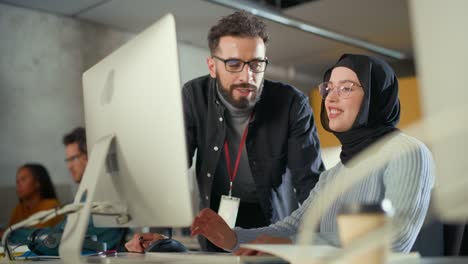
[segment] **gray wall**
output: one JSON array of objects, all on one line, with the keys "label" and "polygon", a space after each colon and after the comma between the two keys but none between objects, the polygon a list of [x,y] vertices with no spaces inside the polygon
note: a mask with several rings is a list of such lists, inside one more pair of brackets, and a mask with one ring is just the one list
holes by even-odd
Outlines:
[{"label": "gray wall", "polygon": [[[87,69],[133,36],[132,34],[69,18],[0,4],[0,145],[0,198],[2,202],[2,209],[0,213],[0,226],[5,225],[11,211],[17,200],[14,195],[15,176],[17,167],[26,162],[38,162],[44,164],[48,169],[62,201],[69,202],[76,188],[71,180],[64,162],[64,151],[61,141],[62,135],[76,126],[84,124],[81,75]],[[181,80],[186,81],[196,76],[207,73],[204,61],[207,50],[181,44],[179,48],[181,65]]]},{"label": "gray wall", "polygon": [[0,30],[1,34],[0,49],[0,108],[2,129],[0,131],[0,156],[1,184],[14,184],[16,166],[27,161],[35,161],[43,163],[50,169],[54,181],[58,183],[71,183],[67,173],[63,157],[63,148],[60,141],[63,134],[73,127],[84,123],[82,105],[81,76],[82,72],[129,38],[130,34],[120,32],[58,16],[8,6],[0,4]]}]

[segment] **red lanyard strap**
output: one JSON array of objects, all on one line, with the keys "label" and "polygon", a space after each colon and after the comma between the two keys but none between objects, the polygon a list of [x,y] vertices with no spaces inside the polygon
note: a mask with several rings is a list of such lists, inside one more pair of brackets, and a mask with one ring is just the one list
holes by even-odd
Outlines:
[{"label": "red lanyard strap", "polygon": [[224,145],[224,151],[225,155],[228,174],[230,180],[229,195],[230,196],[231,196],[232,188],[232,184],[235,179],[237,175],[240,159],[244,145],[245,145],[246,139],[248,132],[248,125],[250,122],[252,115],[251,115],[248,122],[246,127],[244,130],[239,146],[235,163],[234,169],[232,169],[230,156],[228,144],[227,140],[225,140]]}]

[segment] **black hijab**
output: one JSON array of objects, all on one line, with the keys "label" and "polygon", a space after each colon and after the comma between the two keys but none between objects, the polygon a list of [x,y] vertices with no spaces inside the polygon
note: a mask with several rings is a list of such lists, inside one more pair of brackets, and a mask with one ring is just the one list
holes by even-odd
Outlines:
[{"label": "black hijab", "polygon": [[338,138],[342,145],[340,156],[342,163],[346,164],[351,158],[381,137],[393,131],[398,130],[396,127],[399,121],[400,115],[400,103],[398,97],[398,82],[395,74],[392,68],[384,61],[377,58],[364,55],[344,54],[337,62],[334,66],[327,70],[324,75],[324,81],[329,81],[332,70],[337,67],[345,67],[350,69],[355,72],[361,83],[364,93],[363,101],[360,110],[352,127],[349,131],[343,132],[335,132],[331,130],[328,125],[329,121],[325,107],[325,102],[322,98],[321,111],[321,122],[324,129],[332,133]]}]

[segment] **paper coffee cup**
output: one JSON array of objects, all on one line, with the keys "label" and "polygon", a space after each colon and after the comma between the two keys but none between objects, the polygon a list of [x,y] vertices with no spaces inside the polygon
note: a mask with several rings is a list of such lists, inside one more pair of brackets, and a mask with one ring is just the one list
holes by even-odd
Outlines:
[{"label": "paper coffee cup", "polygon": [[[377,229],[382,227],[387,224],[393,214],[393,210],[391,204],[388,200],[384,200],[382,203],[374,204],[370,204],[352,203],[343,205],[340,210],[337,217],[337,221],[341,243],[343,248],[345,248],[352,244],[354,241]],[[346,263],[375,264],[384,264],[390,247],[390,237],[386,237],[383,245],[369,249],[350,257],[346,259]]]}]

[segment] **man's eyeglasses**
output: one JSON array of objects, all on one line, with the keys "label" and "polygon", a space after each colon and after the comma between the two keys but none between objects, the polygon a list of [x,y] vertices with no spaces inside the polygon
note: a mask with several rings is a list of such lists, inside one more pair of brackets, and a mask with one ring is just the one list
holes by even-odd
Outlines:
[{"label": "man's eyeglasses", "polygon": [[80,153],[81,154],[77,154],[72,156],[65,159],[64,161],[67,163],[73,162],[79,159],[82,154]]},{"label": "man's eyeglasses", "polygon": [[265,71],[268,64],[268,60],[266,59],[260,60],[262,59],[254,59],[249,61],[245,61],[238,59],[223,59],[219,57],[215,56],[211,57],[222,61],[225,65],[225,67],[226,71],[231,72],[241,72],[246,64],[248,64],[252,72],[256,73],[260,73]]},{"label": "man's eyeglasses", "polygon": [[324,82],[319,84],[318,89],[319,87],[319,92],[322,98],[324,99],[335,89],[339,97],[343,98],[347,98],[352,92],[355,88],[353,87],[363,87],[351,81],[344,81],[335,86],[332,82]]}]

